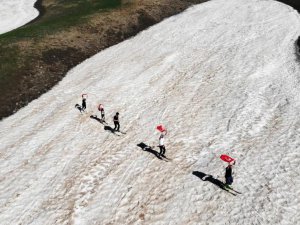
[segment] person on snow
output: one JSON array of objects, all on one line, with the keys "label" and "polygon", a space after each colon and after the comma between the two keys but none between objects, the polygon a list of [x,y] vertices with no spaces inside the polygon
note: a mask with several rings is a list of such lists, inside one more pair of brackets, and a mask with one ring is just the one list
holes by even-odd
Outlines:
[{"label": "person on snow", "polygon": [[[232,171],[232,164],[229,163],[225,170],[225,187],[229,187],[233,182]],[[235,163],[234,161],[233,166]]]},{"label": "person on snow", "polygon": [[114,124],[115,125],[114,130],[116,131],[120,131],[119,116],[118,118],[119,114],[118,111],[113,118]]},{"label": "person on snow", "polygon": [[105,115],[104,108],[102,104],[101,103],[98,107],[99,112],[100,110],[101,116],[102,121],[105,121]]},{"label": "person on snow", "polygon": [[164,134],[162,133],[159,138],[159,146],[158,146],[160,149],[159,157],[164,156],[165,156],[165,152],[166,150],[164,144]]},{"label": "person on snow", "polygon": [[85,111],[86,107],[86,104],[87,94],[82,94],[82,111]]}]

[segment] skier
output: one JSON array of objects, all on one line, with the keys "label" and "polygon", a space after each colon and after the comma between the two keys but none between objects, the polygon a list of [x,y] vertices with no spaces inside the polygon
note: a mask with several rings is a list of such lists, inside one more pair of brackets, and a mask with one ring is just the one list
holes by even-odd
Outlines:
[{"label": "skier", "polygon": [[87,94],[82,94],[82,111],[85,111],[86,107],[86,104]]},{"label": "skier", "polygon": [[[229,163],[225,170],[225,185],[223,185],[227,188],[229,188],[232,183],[233,183],[232,170],[232,165]],[[234,166],[235,162],[235,160],[233,164]]]},{"label": "skier", "polygon": [[101,118],[104,123],[105,121],[105,115],[104,108],[102,104],[101,103],[98,107],[98,111],[99,110],[101,114]]},{"label": "skier", "polygon": [[119,114],[118,111],[113,118],[114,124],[115,125],[114,130],[116,131],[120,131],[119,117],[118,119]]},{"label": "skier", "polygon": [[162,133],[159,138],[159,146],[158,146],[160,149],[159,157],[164,156],[165,156],[165,152],[166,150],[164,144],[164,134]]}]

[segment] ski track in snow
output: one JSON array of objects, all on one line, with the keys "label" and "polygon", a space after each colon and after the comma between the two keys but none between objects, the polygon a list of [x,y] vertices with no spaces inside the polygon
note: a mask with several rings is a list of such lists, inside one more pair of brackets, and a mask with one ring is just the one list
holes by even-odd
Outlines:
[{"label": "ski track in snow", "polygon": [[29,22],[35,18],[39,15],[39,13],[34,7],[36,0],[0,0],[0,34],[2,34],[8,32],[24,25]]},{"label": "ski track in snow", "polygon": [[[193,7],[154,26],[131,39],[110,48],[87,60],[70,71],[66,77],[54,88],[12,116],[0,122],[0,220],[2,225],[21,224],[169,224],[195,225],[200,224],[296,224],[300,219],[299,139],[300,123],[300,71],[294,44],[300,32],[300,17],[295,10],[279,2],[256,0],[214,0]],[[227,193],[208,181],[204,182],[191,173],[197,171],[212,175],[218,179],[223,180],[225,164],[218,158],[222,154],[228,154],[238,160],[234,170],[234,188],[243,193],[236,196]],[[154,127],[162,122],[169,130],[166,140],[167,155],[171,160],[159,160],[152,154],[142,150],[136,145],[142,142],[154,147],[159,139]],[[117,136],[103,129],[103,125],[88,117],[96,112],[98,103],[104,104],[108,123],[113,127],[112,118],[115,112],[120,111],[121,130],[127,133]],[[80,114],[73,106],[80,101],[81,93],[88,93],[87,113]]]}]

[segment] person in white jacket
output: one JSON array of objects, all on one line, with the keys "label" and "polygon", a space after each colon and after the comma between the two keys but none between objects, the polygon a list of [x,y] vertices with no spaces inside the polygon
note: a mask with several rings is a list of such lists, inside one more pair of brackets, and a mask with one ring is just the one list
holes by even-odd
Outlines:
[{"label": "person in white jacket", "polygon": [[162,157],[160,156],[165,156],[165,152],[166,150],[164,144],[164,134],[161,134],[159,138],[159,146],[157,146],[161,149],[160,150],[159,156]]}]

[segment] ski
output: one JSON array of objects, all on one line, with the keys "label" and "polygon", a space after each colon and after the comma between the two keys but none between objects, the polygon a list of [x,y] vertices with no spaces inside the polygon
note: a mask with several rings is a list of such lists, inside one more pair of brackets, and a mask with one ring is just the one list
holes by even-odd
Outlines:
[{"label": "ski", "polygon": [[157,154],[156,157],[161,160],[166,162],[170,162],[167,158],[160,156]]},{"label": "ski", "polygon": [[173,160],[169,158],[164,155],[162,155],[160,156],[166,160],[171,161]]},{"label": "ski", "polygon": [[118,131],[114,131],[122,134],[126,134],[126,132]]},{"label": "ski", "polygon": [[238,191],[233,189],[232,187],[226,186],[224,184],[224,188],[228,191],[231,191],[237,194],[242,194],[242,193]]},{"label": "ski", "polygon": [[225,191],[235,196],[236,196],[238,195],[234,192],[230,191],[226,189],[224,189]]}]

